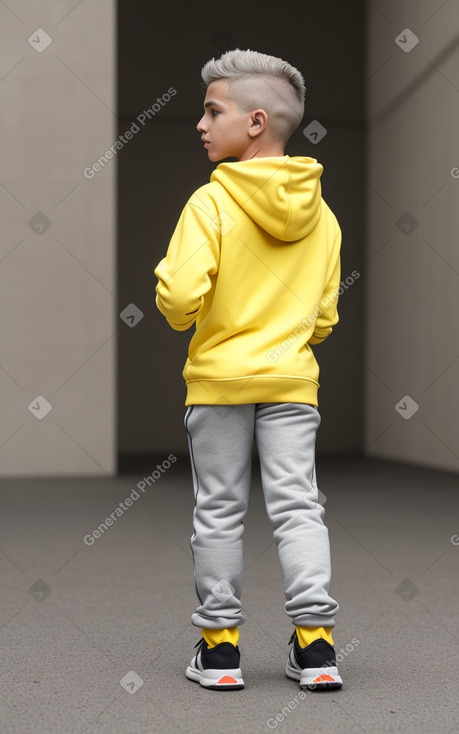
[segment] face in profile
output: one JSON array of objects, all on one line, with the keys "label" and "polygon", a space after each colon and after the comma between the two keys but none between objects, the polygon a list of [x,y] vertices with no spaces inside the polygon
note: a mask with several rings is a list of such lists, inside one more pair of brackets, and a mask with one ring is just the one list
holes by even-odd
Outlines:
[{"label": "face in profile", "polygon": [[232,157],[240,158],[250,143],[251,137],[248,132],[250,126],[251,112],[241,113],[236,104],[227,94],[227,82],[222,79],[209,84],[204,102],[205,111],[196,128],[201,134],[201,138],[208,152],[208,156],[211,161],[219,161],[225,158]]}]

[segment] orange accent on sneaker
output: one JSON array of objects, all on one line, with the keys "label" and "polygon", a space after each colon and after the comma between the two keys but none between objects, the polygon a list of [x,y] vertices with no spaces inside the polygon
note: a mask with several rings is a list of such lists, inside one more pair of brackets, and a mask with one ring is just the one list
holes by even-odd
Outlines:
[{"label": "orange accent on sneaker", "polygon": [[314,679],[312,683],[316,683],[326,681],[331,682],[335,682],[335,679],[331,676],[327,674],[322,674]]},{"label": "orange accent on sneaker", "polygon": [[226,684],[230,683],[232,684],[237,683],[237,681],[234,677],[227,675],[226,675],[217,681],[217,684]]}]

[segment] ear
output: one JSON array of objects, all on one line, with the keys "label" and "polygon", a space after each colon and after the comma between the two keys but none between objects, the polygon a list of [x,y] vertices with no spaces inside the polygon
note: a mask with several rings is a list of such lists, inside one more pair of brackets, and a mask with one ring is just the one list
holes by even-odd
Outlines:
[{"label": "ear", "polygon": [[250,113],[250,121],[249,128],[248,132],[251,137],[255,137],[258,135],[266,128],[268,120],[268,115],[264,109],[258,109]]}]

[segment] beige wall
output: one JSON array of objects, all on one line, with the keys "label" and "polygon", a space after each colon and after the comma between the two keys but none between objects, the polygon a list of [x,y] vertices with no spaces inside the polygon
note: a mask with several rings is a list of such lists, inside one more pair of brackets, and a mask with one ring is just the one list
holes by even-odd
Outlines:
[{"label": "beige wall", "polygon": [[[459,470],[459,253],[458,242],[459,220],[459,6],[457,2],[440,2],[387,0],[368,4],[368,145],[366,320],[366,413],[365,444],[369,455],[417,463],[449,470]],[[420,39],[407,53],[394,42],[407,27]],[[408,418],[413,403],[402,399],[408,395],[420,408]],[[408,48],[410,34],[402,33],[401,42]]]},{"label": "beige wall", "polygon": [[[90,180],[82,174],[115,140],[115,8],[112,0],[94,2],[19,0],[12,5],[0,5],[0,98],[1,112],[0,147],[1,169],[0,202],[2,229],[0,252],[0,377],[1,406],[0,429],[0,475],[109,475],[116,469],[115,422],[115,345],[119,319],[115,311],[115,159]],[[44,31],[53,39],[46,49]],[[44,398],[52,407],[46,416]]]},{"label": "beige wall", "polygon": [[[111,474],[116,468],[115,357],[119,328],[132,335],[119,318],[116,307],[115,184],[117,156],[90,180],[82,174],[116,140],[115,89],[115,4],[108,0],[77,3],[73,0],[54,2],[17,0],[14,5],[0,5],[0,159],[0,210],[3,234],[0,245],[0,475]],[[365,450],[368,454],[455,470],[459,469],[459,343],[456,317],[459,313],[458,178],[459,81],[458,44],[459,12],[457,2],[374,0],[368,7],[368,99],[367,240],[365,328]],[[140,445],[146,429],[143,425],[132,447],[122,433],[121,451],[162,449],[157,432],[153,431],[155,446]],[[394,41],[408,27],[421,39],[407,54]],[[405,235],[402,216],[408,211],[419,224]],[[410,407],[407,394],[420,408],[406,421]],[[36,29],[45,29],[53,42],[43,50],[44,34]],[[40,420],[45,405],[42,395],[53,408]]]}]

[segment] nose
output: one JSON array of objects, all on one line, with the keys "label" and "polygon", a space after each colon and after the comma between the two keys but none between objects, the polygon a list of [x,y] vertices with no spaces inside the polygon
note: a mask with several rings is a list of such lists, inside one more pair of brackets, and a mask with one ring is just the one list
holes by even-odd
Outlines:
[{"label": "nose", "polygon": [[198,132],[206,132],[206,130],[204,122],[204,115],[199,121],[196,127],[196,128]]}]

